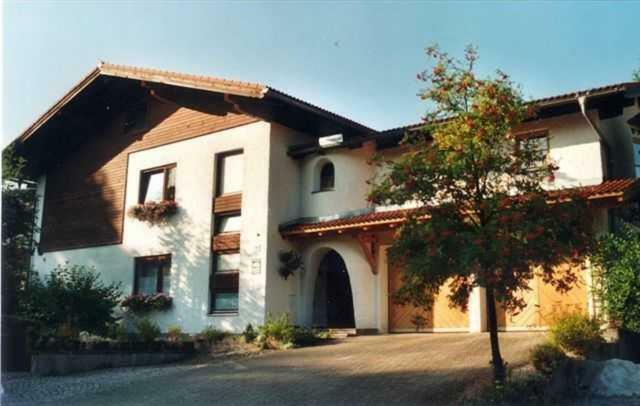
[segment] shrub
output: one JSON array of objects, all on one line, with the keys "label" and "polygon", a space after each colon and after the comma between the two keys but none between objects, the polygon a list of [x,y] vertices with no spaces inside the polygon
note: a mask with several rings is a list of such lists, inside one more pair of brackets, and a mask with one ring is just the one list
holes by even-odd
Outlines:
[{"label": "shrub", "polygon": [[610,320],[617,322],[624,329],[635,332],[640,334],[640,233],[629,226],[624,226],[618,235],[609,234],[602,237],[598,242],[593,259],[596,266],[594,276],[598,283],[595,284],[597,294],[602,300],[603,309],[608,316]]},{"label": "shrub", "polygon": [[257,333],[253,327],[252,324],[248,323],[243,333],[244,339],[245,337],[245,342],[250,343],[254,342],[257,336]]},{"label": "shrub", "polygon": [[297,347],[300,346],[310,346],[316,344],[320,339],[314,332],[313,330],[308,328],[302,327],[294,327],[293,338],[291,344]]},{"label": "shrub", "polygon": [[160,337],[161,333],[160,327],[156,323],[151,320],[147,318],[141,318],[136,324],[137,333],[143,341],[147,344],[153,343],[156,339]]},{"label": "shrub", "polygon": [[170,342],[177,342],[181,340],[183,333],[182,329],[180,326],[174,325],[168,328],[167,332],[167,336]]},{"label": "shrub", "polygon": [[204,339],[210,346],[218,342],[223,340],[228,334],[225,332],[218,330],[211,326],[207,326],[199,334],[200,338]]},{"label": "shrub", "polygon": [[139,314],[147,313],[153,311],[165,311],[171,308],[172,302],[172,298],[164,293],[158,293],[153,295],[135,294],[127,296],[121,303],[122,307],[131,312]]},{"label": "shrub", "polygon": [[600,346],[604,342],[598,321],[580,313],[570,313],[560,316],[551,328],[550,333],[552,342],[566,351],[571,352],[580,356],[586,356],[590,354]]},{"label": "shrub", "polygon": [[477,395],[463,404],[480,405],[488,405],[492,404],[499,405],[517,405],[521,404],[534,405],[549,404],[549,399],[545,395],[545,390],[548,386],[548,382],[545,376],[538,374],[526,374],[528,375],[513,377],[510,376],[502,383],[497,382],[488,386]]},{"label": "shrub", "polygon": [[162,223],[172,216],[176,214],[178,209],[177,205],[175,201],[161,201],[159,202],[149,202],[142,204],[138,204],[131,207],[128,212],[129,216],[135,218],[140,221],[144,221],[154,225]]},{"label": "shrub", "polygon": [[100,279],[100,274],[93,269],[78,265],[70,265],[66,264],[58,266],[41,280],[36,274],[32,274],[28,283],[28,288],[20,299],[19,310],[22,317],[31,321],[36,329],[36,335],[64,333],[67,337],[77,337],[80,331],[86,331],[93,334],[104,335],[108,332],[109,326],[115,322],[114,311],[118,304],[121,294],[119,283],[104,284]]},{"label": "shrub", "polygon": [[530,351],[530,361],[536,370],[545,375],[550,376],[558,365],[568,358],[562,349],[556,345],[550,342],[546,342],[537,345]]},{"label": "shrub", "polygon": [[264,343],[268,340],[274,340],[284,345],[289,345],[293,344],[295,330],[294,326],[290,323],[288,314],[284,313],[279,318],[273,319],[271,315],[268,316],[266,323],[258,328],[259,332],[259,340]]}]

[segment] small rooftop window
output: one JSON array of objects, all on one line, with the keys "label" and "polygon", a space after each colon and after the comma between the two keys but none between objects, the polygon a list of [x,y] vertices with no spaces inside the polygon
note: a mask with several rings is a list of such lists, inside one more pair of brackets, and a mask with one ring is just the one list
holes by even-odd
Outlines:
[{"label": "small rooftop window", "polygon": [[326,162],[322,167],[320,173],[320,184],[319,191],[328,191],[334,189],[335,181],[335,176],[334,165],[330,162]]}]

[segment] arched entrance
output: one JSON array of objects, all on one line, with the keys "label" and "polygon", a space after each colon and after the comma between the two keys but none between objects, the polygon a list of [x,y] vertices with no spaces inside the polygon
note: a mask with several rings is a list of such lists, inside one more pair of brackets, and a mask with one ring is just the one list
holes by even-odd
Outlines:
[{"label": "arched entrance", "polygon": [[334,250],[330,250],[324,256],[320,262],[314,288],[313,311],[313,316],[312,321],[314,326],[318,327],[341,328],[355,328],[353,300],[351,286],[346,266],[344,261],[340,255]]}]

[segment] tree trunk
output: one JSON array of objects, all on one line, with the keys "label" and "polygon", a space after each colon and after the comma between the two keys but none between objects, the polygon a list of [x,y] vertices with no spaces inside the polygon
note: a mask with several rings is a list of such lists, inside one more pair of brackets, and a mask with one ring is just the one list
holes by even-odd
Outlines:
[{"label": "tree trunk", "polygon": [[486,290],[486,303],[488,322],[488,327],[490,335],[491,350],[492,358],[491,362],[493,366],[494,376],[494,380],[498,382],[503,382],[506,375],[504,363],[500,353],[498,335],[498,331],[495,299],[493,287],[487,285]]}]

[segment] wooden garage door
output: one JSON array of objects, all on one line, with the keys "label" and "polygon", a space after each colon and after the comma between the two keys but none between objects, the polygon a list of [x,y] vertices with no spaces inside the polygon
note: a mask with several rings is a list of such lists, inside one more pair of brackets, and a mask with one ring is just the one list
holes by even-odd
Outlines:
[{"label": "wooden garage door", "polygon": [[416,327],[412,320],[416,314],[422,315],[426,321],[424,328],[420,331],[468,331],[469,325],[468,313],[455,308],[450,308],[447,296],[449,292],[447,284],[442,287],[435,301],[433,309],[428,312],[423,309],[408,305],[400,305],[393,302],[393,294],[401,287],[402,281],[402,272],[390,265],[389,270],[389,330],[392,332],[405,332],[416,331]]},{"label": "wooden garage door", "polygon": [[558,315],[569,312],[587,312],[588,306],[588,289],[586,283],[586,270],[577,269],[578,281],[574,287],[567,292],[558,292],[552,285],[544,283],[540,277],[536,276],[530,283],[531,290],[523,293],[527,306],[517,314],[506,312],[498,305],[498,327],[504,330],[513,329],[545,328],[551,325]]}]

